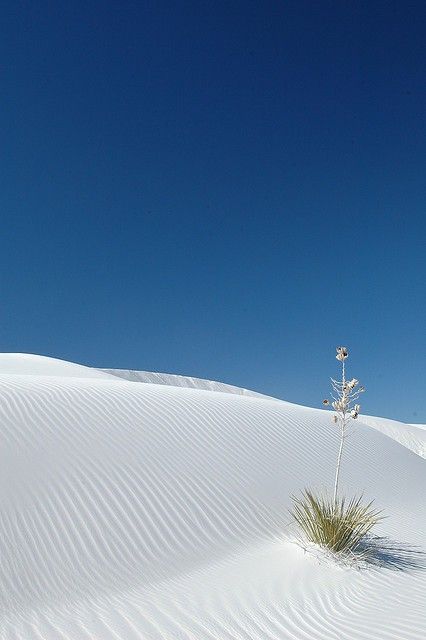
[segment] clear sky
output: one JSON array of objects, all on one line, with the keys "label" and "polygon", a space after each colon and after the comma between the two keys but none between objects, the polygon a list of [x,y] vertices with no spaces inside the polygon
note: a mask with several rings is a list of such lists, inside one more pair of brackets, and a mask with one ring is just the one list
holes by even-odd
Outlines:
[{"label": "clear sky", "polygon": [[328,377],[339,372],[334,349],[340,343],[351,348],[348,370],[366,385],[364,412],[426,424],[426,209],[426,8],[424,2],[343,1],[115,2],[23,1],[3,4],[0,31],[1,70],[0,275],[1,292],[0,350],[39,353],[90,365],[171,372],[215,379],[262,391],[298,403],[319,407],[328,390]]}]

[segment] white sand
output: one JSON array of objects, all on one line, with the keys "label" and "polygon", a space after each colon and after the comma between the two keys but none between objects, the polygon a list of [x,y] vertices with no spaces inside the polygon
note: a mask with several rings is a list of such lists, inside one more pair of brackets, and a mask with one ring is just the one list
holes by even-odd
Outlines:
[{"label": "white sand", "polygon": [[385,418],[381,418],[368,416],[361,416],[360,419],[366,424],[378,430],[404,445],[406,447],[426,459],[426,430],[423,425],[407,424]]},{"label": "white sand", "polygon": [[362,491],[390,516],[379,527],[389,549],[379,566],[360,571],[339,567],[304,552],[292,542],[287,513],[291,494],[307,485],[322,488],[331,484],[338,442],[329,413],[245,393],[195,389],[169,384],[141,384],[81,366],[37,356],[0,355],[0,608],[0,636],[2,640],[318,640],[423,640],[426,629],[426,578],[424,548],[426,527],[425,462],[404,439],[407,425],[378,419],[370,426],[358,422],[343,462],[342,479],[346,492]]},{"label": "white sand", "polygon": [[101,369],[101,371],[129,381],[153,384],[157,384],[205,390],[216,391],[269,399],[275,398],[243,388],[216,381],[214,381],[187,376],[163,373],[117,369]]}]

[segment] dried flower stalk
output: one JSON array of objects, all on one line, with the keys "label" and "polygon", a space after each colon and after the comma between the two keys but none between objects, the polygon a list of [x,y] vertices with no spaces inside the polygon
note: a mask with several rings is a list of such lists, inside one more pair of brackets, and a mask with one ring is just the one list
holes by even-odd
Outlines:
[{"label": "dried flower stalk", "polygon": [[347,381],[345,375],[345,361],[348,357],[349,353],[347,347],[336,347],[336,359],[342,363],[342,376],[340,381],[331,378],[331,383],[333,391],[331,395],[332,399],[332,403],[327,399],[323,400],[323,405],[332,407],[335,412],[332,419],[338,426],[340,434],[340,442],[335,475],[333,498],[333,504],[337,506],[337,501],[338,487],[341,463],[344,442],[348,434],[348,426],[351,420],[357,419],[361,407],[356,401],[365,390],[363,386],[359,386],[359,381],[354,378]]}]

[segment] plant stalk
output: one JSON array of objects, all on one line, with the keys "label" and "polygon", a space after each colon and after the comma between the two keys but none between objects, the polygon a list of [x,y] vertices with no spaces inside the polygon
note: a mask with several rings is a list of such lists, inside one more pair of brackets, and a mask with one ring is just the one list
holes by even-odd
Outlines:
[{"label": "plant stalk", "polygon": [[343,427],[341,427],[341,437],[339,451],[337,461],[334,488],[333,499],[334,509],[336,509],[337,505],[337,498],[338,484],[340,469],[343,446],[344,440]]},{"label": "plant stalk", "polygon": [[[333,501],[334,509],[336,512],[337,504],[337,499],[338,485],[340,470],[343,447],[344,440],[345,418],[345,414],[346,412],[344,408],[340,417],[340,434],[341,436],[336,469],[334,488],[333,497]],[[342,359],[342,389],[345,383],[345,363]]]}]

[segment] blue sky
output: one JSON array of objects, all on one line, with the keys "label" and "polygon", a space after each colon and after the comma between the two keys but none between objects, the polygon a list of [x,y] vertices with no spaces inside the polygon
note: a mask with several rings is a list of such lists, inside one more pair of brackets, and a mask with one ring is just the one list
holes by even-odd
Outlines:
[{"label": "blue sky", "polygon": [[1,350],[45,354],[91,365],[173,372],[221,380],[265,392],[292,401],[317,407],[328,390],[328,377],[338,371],[333,349],[341,343],[351,348],[348,370],[365,384],[364,412],[426,424],[425,345],[426,224],[425,219],[426,8],[422,2],[106,2],[95,2],[16,2],[3,9],[0,44],[2,62],[0,231]]}]

